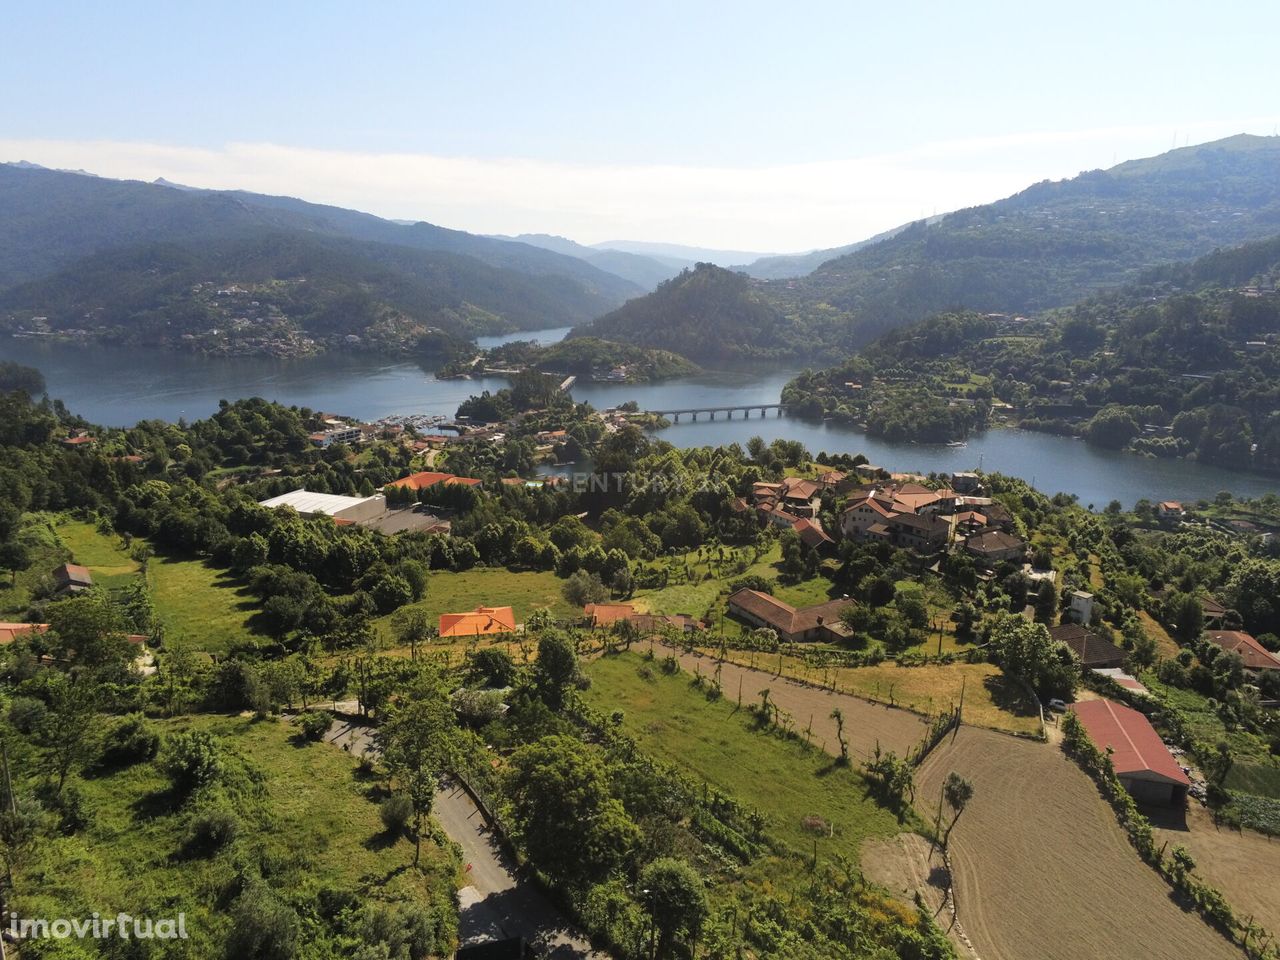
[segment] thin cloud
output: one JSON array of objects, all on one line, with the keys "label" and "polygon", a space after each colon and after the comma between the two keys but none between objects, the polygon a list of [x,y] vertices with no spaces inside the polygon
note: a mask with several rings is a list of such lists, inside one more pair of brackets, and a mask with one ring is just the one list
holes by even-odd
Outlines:
[{"label": "thin cloud", "polygon": [[1268,130],[1271,121],[1188,124],[1181,132],[1149,126],[1070,131],[1046,131],[930,143],[895,153],[794,164],[730,167],[664,165],[590,165],[511,158],[447,157],[424,154],[339,152],[264,143],[229,143],[217,149],[116,141],[0,140],[0,157],[119,178],[150,180],[161,178],[196,186],[287,195],[364,210],[390,218],[423,220],[480,233],[554,232],[587,243],[613,239],[647,239],[740,249],[799,250],[849,243],[910,220],[1000,198],[1046,178],[1057,179],[1133,157],[1156,154],[1187,138],[1199,142],[1247,130]]}]

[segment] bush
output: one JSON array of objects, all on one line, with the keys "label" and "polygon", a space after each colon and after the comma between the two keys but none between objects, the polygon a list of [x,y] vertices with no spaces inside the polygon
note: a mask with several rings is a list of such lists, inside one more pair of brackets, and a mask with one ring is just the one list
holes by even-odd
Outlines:
[{"label": "bush", "polygon": [[103,767],[122,767],[149,760],[156,756],[160,745],[160,736],[147,721],[142,714],[132,714],[123,718],[111,728],[105,738],[101,760]]},{"label": "bush", "polygon": [[179,792],[186,793],[216,780],[222,774],[222,763],[218,739],[212,734],[202,731],[192,731],[173,735],[166,742],[162,767],[172,780],[174,786]]},{"label": "bush", "polygon": [[756,575],[748,575],[732,581],[729,585],[729,592],[733,593],[743,589],[749,589],[772,595],[775,582],[762,576]]},{"label": "bush", "polygon": [[410,799],[403,794],[393,794],[381,803],[379,809],[379,815],[387,832],[394,835],[398,835],[403,833],[413,815],[413,808]]},{"label": "bush", "polygon": [[488,647],[477,651],[472,657],[469,674],[471,682],[480,683],[487,687],[505,688],[511,686],[515,680],[516,667],[510,655],[499,647]]},{"label": "bush", "polygon": [[332,720],[329,714],[323,711],[309,710],[298,715],[294,722],[300,729],[306,739],[317,742],[323,739],[330,727]]},{"label": "bush", "polygon": [[227,955],[238,960],[290,960],[297,952],[300,922],[296,912],[284,903],[259,880],[250,885],[237,900],[232,910],[232,923],[227,945]]},{"label": "bush", "polygon": [[188,827],[186,844],[189,851],[210,854],[230,844],[235,838],[239,829],[239,821],[233,811],[222,804],[211,807],[195,816]]},{"label": "bush", "polygon": [[44,724],[47,714],[47,708],[44,702],[34,698],[23,696],[15,696],[11,702],[9,710],[9,720],[16,730],[25,735],[31,735],[40,729]]}]

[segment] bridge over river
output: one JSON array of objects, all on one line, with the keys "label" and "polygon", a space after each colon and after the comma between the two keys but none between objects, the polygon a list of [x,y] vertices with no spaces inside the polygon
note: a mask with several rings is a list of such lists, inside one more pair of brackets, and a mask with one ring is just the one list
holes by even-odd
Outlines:
[{"label": "bridge over river", "polygon": [[744,405],[732,405],[645,411],[651,415],[661,416],[678,423],[681,416],[689,416],[693,421],[697,421],[700,414],[707,415],[711,420],[715,420],[718,413],[724,413],[727,419],[733,419],[734,412],[741,412],[744,420],[749,418],[753,412],[758,410],[761,418],[765,417],[770,410],[776,411],[778,416],[783,416],[786,404],[778,403],[753,403]]}]

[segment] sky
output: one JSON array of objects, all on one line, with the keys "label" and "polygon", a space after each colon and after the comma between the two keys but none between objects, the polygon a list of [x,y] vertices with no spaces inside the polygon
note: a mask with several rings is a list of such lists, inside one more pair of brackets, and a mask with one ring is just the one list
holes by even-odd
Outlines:
[{"label": "sky", "polygon": [[0,74],[0,158],[129,178],[283,194],[482,233],[553,233],[590,244],[623,238],[780,253],[841,245],[923,216],[998,199],[1037,182],[1242,132],[1272,135],[1280,121],[1279,5],[1272,0],[1205,5],[1177,0],[1058,4],[1001,3],[737,2],[378,2],[48,2],[7,5]]}]

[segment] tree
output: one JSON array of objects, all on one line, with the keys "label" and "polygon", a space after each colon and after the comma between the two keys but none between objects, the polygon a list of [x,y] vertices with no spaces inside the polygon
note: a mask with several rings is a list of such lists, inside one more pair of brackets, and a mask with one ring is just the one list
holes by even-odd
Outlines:
[{"label": "tree", "polygon": [[16,576],[18,572],[25,570],[31,565],[32,559],[29,549],[23,544],[16,540],[8,540],[0,543],[0,570],[8,570],[11,576],[11,583],[16,584]]},{"label": "tree", "polygon": [[506,688],[514,683],[516,668],[511,656],[505,651],[497,647],[489,647],[477,651],[472,657],[469,672],[469,679],[486,687]]},{"label": "tree", "polygon": [[641,838],[641,832],[609,789],[609,773],[600,755],[572,736],[550,735],[517,750],[509,759],[506,786],[511,803],[512,821],[517,837],[536,865],[552,877],[580,889],[607,876],[622,865]]},{"label": "tree", "polygon": [[686,861],[664,856],[648,864],[641,873],[639,883],[643,904],[651,919],[656,936],[654,955],[658,958],[670,957],[677,937],[686,934],[696,934],[707,916],[708,908],[705,886],[700,875]]},{"label": "tree", "polygon": [[943,796],[947,804],[953,812],[953,817],[944,835],[942,843],[944,850],[948,847],[950,835],[963,811],[974,794],[974,788],[971,782],[967,781],[957,773],[953,771],[948,774],[943,786]]},{"label": "tree", "polygon": [[835,720],[837,727],[837,738],[840,749],[840,757],[839,762],[843,765],[847,766],[849,762],[849,758],[848,743],[844,736],[844,719],[842,711],[838,707],[833,709],[830,715],[831,719]]},{"label": "tree", "polygon": [[556,631],[547,631],[539,638],[537,659],[534,668],[534,684],[542,700],[551,708],[557,710],[563,706],[568,691],[580,676],[576,653],[572,644],[563,633]]},{"label": "tree", "polygon": [[412,804],[414,818],[415,846],[414,867],[419,866],[423,819],[430,814],[438,779],[449,767],[454,751],[455,723],[452,710],[441,686],[433,678],[421,681],[404,697],[391,705],[376,737],[389,773]]},{"label": "tree", "polygon": [[1043,624],[1026,622],[1022,617],[1005,614],[994,626],[991,637],[991,648],[995,659],[1005,673],[1026,682],[1043,699],[1054,698],[1071,699],[1079,677],[1079,662],[1067,646],[1059,641],[1054,641]]},{"label": "tree", "polygon": [[427,613],[423,609],[413,608],[398,610],[392,619],[392,629],[399,645],[409,645],[411,652],[411,659],[416,661],[418,644],[430,641],[436,634],[436,629]]},{"label": "tree", "polygon": [[606,600],[610,592],[597,573],[589,573],[583,570],[578,570],[571,575],[562,587],[562,593],[568,603],[576,607],[582,607],[590,603],[597,603]]},{"label": "tree", "polygon": [[107,595],[94,591],[60,601],[50,606],[48,616],[53,649],[58,655],[74,664],[95,667],[124,663],[132,658],[132,650],[122,629],[123,625],[118,611]]},{"label": "tree", "polygon": [[1203,608],[1199,598],[1190,593],[1176,593],[1169,597],[1166,607],[1166,618],[1170,624],[1175,637],[1181,644],[1189,644],[1200,637],[1204,626]]},{"label": "tree", "polygon": [[223,768],[220,743],[216,736],[206,731],[198,730],[173,734],[165,741],[162,767],[170,777],[176,790],[183,795],[197,788],[212,782],[220,776]]},{"label": "tree", "polygon": [[47,751],[47,759],[52,777],[56,782],[56,794],[60,796],[68,776],[73,768],[86,761],[95,752],[99,726],[97,715],[100,697],[97,686],[88,674],[72,675],[57,673],[49,675],[46,691],[50,706],[40,731],[40,739]]},{"label": "tree", "polygon": [[384,614],[389,613],[411,602],[413,598],[412,590],[409,584],[403,577],[393,574],[379,579],[370,592],[378,612]]}]

